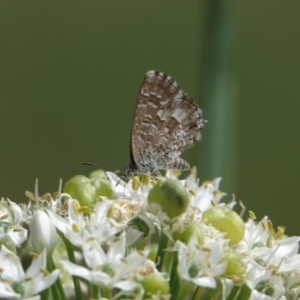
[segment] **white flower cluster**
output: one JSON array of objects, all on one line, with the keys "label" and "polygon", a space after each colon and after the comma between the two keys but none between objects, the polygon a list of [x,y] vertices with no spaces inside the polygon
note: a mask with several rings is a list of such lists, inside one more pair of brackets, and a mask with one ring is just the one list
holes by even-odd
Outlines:
[{"label": "white flower cluster", "polygon": [[[226,205],[220,201],[224,194],[218,190],[220,179],[200,184],[194,168],[186,180],[179,180],[174,172],[168,171],[165,178],[159,179],[157,185],[148,179],[140,181],[134,177],[127,184],[113,173],[107,172],[109,180],[105,179],[112,191],[112,199],[102,196],[90,205],[69,194],[59,192],[53,197],[48,196],[39,198],[36,191],[31,197],[29,204],[20,206],[9,200],[0,200],[0,299],[40,299],[40,293],[47,289],[54,299],[65,299],[74,296],[78,299],[84,299],[88,287],[77,280],[81,278],[90,283],[89,295],[95,299],[177,299],[210,299],[217,295],[219,299],[300,299],[300,257],[298,253],[299,237],[285,237],[282,227],[274,231],[271,221],[266,217],[259,222],[255,221],[254,213],[245,224],[239,215],[233,211],[235,200]],[[21,261],[30,250],[32,259],[30,266],[24,271]]]}]

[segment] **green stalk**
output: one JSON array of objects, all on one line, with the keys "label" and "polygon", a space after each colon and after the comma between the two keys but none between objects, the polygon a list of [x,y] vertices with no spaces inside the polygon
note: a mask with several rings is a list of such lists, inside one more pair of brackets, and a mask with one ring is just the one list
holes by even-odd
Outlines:
[{"label": "green stalk", "polygon": [[[50,288],[51,290],[53,300],[54,299],[60,300],[61,299],[58,291],[56,283],[54,284],[52,284]],[[54,271],[53,270],[53,268],[51,256],[48,256],[47,259],[47,270],[50,272]]]},{"label": "green stalk", "polygon": [[208,120],[203,131],[204,138],[200,146],[201,150],[201,155],[198,159],[198,164],[201,171],[200,178],[204,177],[210,179],[220,176],[224,178],[224,182],[223,189],[228,190],[230,195],[235,189],[237,162],[237,108],[238,104],[236,95],[237,91],[236,52],[235,51],[237,24],[237,1],[233,0],[213,0],[204,2],[204,12],[203,17],[205,20],[203,26],[205,28],[204,39],[202,42],[204,48],[202,60],[202,96],[204,103],[203,107],[204,113],[204,119]]},{"label": "green stalk", "polygon": [[[65,245],[67,252],[69,260],[75,264],[76,264],[73,245],[65,238],[63,234],[59,234],[62,239]],[[77,276],[72,276],[76,297],[77,300],[83,300],[82,292],[81,289],[79,279]]]},{"label": "green stalk", "polygon": [[[60,294],[60,298],[55,298],[54,296],[54,300],[55,299],[67,300],[64,289],[63,288],[60,277],[59,276],[55,284],[59,294]],[[52,272],[55,268],[56,269],[55,265],[53,261],[52,257],[48,257],[49,262],[49,266],[51,266],[51,270]]]},{"label": "green stalk", "polygon": [[186,284],[181,280],[179,283],[178,277],[177,275],[177,279],[174,283],[172,291],[172,295],[171,300],[175,300],[187,299],[187,296],[191,290],[192,286],[191,284]]},{"label": "green stalk", "polygon": [[99,287],[93,284],[90,284],[91,298],[94,299],[99,299]]},{"label": "green stalk", "polygon": [[162,271],[161,270],[163,264],[165,253],[165,249],[167,248],[168,242],[168,237],[161,231],[160,239],[159,243],[158,248],[156,259],[155,261],[158,262],[157,269],[158,271]]}]

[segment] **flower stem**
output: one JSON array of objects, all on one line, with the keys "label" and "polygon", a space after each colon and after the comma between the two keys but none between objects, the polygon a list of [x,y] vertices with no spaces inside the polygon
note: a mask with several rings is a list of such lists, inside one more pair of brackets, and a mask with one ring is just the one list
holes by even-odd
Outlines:
[{"label": "flower stem", "polygon": [[95,284],[90,284],[91,298],[94,299],[98,299],[99,297],[99,290],[98,286],[94,285]]},{"label": "flower stem", "polygon": [[206,290],[202,287],[197,287],[195,291],[194,296],[191,298],[194,300],[200,300],[205,291]]},{"label": "flower stem", "polygon": [[[75,264],[76,264],[75,256],[74,253],[74,249],[72,245],[69,241],[69,240],[65,238],[63,234],[60,234],[61,237],[65,245],[67,252],[69,260]],[[72,276],[76,297],[77,300],[83,300],[82,294],[80,286],[79,278],[76,276]]]},{"label": "flower stem", "polygon": [[[175,286],[176,284],[177,289],[177,293],[175,294],[172,293],[172,297],[171,300],[176,299],[180,300],[183,299],[187,299],[187,296],[191,289],[191,285],[190,284],[186,284],[182,281],[181,280],[179,284],[178,275],[177,278],[177,283],[175,280],[174,285]],[[173,296],[174,294],[176,298],[173,298]]]},{"label": "flower stem", "polygon": [[170,275],[170,286],[173,287],[176,280],[176,278],[178,282],[177,268],[178,260],[177,253],[172,252],[172,253],[169,254],[172,255],[173,260],[170,263],[171,270],[167,273]]},{"label": "flower stem", "polygon": [[[56,284],[52,284],[54,285],[50,285],[52,286],[50,287],[53,299],[61,299],[59,294],[57,285]],[[53,270],[53,264],[52,260],[50,256],[48,256],[47,259],[47,270],[50,272],[54,271]]]},{"label": "flower stem", "polygon": [[178,275],[176,271],[170,279],[170,286],[171,288],[170,293],[172,296],[171,295],[171,300],[177,299],[181,299],[182,298],[177,298],[177,294],[179,293],[179,284],[180,286]]},{"label": "flower stem", "polygon": [[167,246],[168,242],[168,238],[162,231],[161,234],[158,249],[156,258],[156,262],[158,262],[158,266],[157,267],[158,271],[162,271],[161,270],[163,263],[165,254],[165,250]]},{"label": "flower stem", "polygon": [[112,299],[112,290],[108,288],[103,288],[102,291],[103,294],[102,294],[104,298],[108,299]]},{"label": "flower stem", "polygon": [[[60,298],[55,298],[54,296],[54,300],[55,299],[67,300],[64,289],[63,288],[60,278],[59,276],[58,278],[55,285],[56,285],[58,291],[60,295]],[[52,257],[48,257],[47,262],[49,259],[49,267],[51,268],[51,272],[52,271],[57,268],[56,267],[53,261]]]},{"label": "flower stem", "polygon": [[251,291],[247,285],[242,285],[244,286],[234,286],[231,291],[227,298],[229,300],[246,299],[250,299],[251,293]]}]

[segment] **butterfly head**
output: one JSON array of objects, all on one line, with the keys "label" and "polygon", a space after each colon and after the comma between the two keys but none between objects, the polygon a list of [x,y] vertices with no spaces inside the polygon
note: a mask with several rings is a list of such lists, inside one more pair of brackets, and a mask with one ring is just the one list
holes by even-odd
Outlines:
[{"label": "butterfly head", "polygon": [[128,166],[124,167],[123,171],[122,172],[119,176],[124,180],[127,181],[133,177],[134,175],[138,175],[138,172],[136,168],[130,163]]}]

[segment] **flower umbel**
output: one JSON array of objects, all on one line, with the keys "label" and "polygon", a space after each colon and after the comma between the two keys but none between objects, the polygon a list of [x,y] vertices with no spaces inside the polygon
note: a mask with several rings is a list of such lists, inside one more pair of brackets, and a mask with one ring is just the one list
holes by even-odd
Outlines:
[{"label": "flower umbel", "polygon": [[[1,199],[0,204],[0,298],[11,299],[38,299],[43,290],[43,299],[66,299],[65,291],[79,299],[87,298],[88,293],[92,299],[179,299],[298,299],[300,295],[300,257],[298,253],[300,237],[286,237],[283,226],[275,230],[269,218],[265,217],[260,221],[256,221],[254,213],[250,212],[250,218],[245,222],[233,209],[236,203],[234,200],[227,205],[221,202],[224,193],[219,190],[220,178],[200,184],[194,167],[189,176],[183,180],[178,179],[179,173],[171,170],[157,180],[146,175],[141,179],[134,177],[127,183],[113,173],[98,170],[88,176],[78,175],[70,179],[63,188],[53,195],[47,194],[39,198],[36,185],[35,194],[25,193],[31,199],[28,205],[23,204],[19,206],[12,201]],[[31,253],[32,261],[29,268],[24,271],[20,258],[29,249],[39,253]],[[27,224],[29,229],[30,242],[23,246],[27,240]],[[85,286],[82,280],[89,283],[89,291]]]}]

